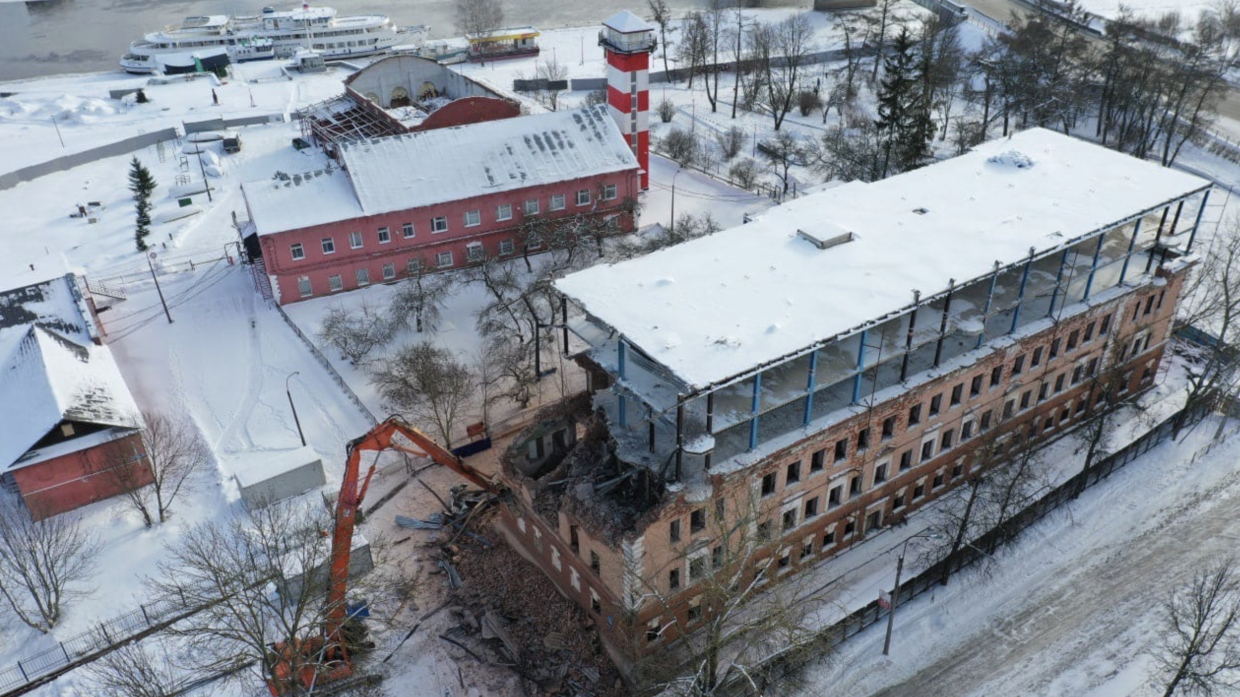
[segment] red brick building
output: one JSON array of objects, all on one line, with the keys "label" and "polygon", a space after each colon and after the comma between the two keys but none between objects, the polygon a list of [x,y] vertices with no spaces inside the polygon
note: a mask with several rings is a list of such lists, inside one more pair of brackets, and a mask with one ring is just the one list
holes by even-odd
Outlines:
[{"label": "red brick building", "polygon": [[55,515],[122,493],[126,488],[151,483],[140,433],[145,424],[108,349],[37,324],[0,330],[0,462],[0,478],[18,493],[36,520]]},{"label": "red brick building", "polygon": [[638,162],[603,105],[569,111],[541,114],[379,138],[341,141],[338,155],[342,167],[297,174],[278,174],[270,180],[242,185],[250,220],[248,234],[256,234],[276,300],[283,304],[403,278],[417,268],[438,270],[456,268],[487,257],[504,257],[544,248],[543,232],[559,225],[591,224],[615,232],[630,232],[635,226],[632,203],[638,195]]},{"label": "red brick building", "polygon": [[966,155],[875,183],[849,183],[773,208],[745,225],[622,263],[583,270],[555,283],[577,316],[567,323],[587,348],[576,357],[590,373],[591,398],[584,409],[529,431],[507,456],[503,475],[517,494],[515,506],[502,508],[507,533],[574,601],[599,618],[600,632],[622,664],[663,648],[681,632],[694,630],[703,615],[701,584],[721,567],[719,529],[742,530],[755,574],[760,566],[772,581],[824,560],[899,520],[974,475],[976,444],[1020,432],[1041,441],[1063,434],[1104,403],[1091,378],[1104,372],[1118,376],[1114,398],[1124,398],[1153,384],[1166,345],[1210,183],[1047,130],[1035,129],[983,145]]}]

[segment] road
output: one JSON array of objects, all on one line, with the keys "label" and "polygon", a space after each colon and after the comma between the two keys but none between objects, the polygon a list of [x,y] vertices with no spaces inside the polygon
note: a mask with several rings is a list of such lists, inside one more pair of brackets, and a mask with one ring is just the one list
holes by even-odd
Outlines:
[{"label": "road", "polygon": [[[956,0],[956,2],[972,8],[996,20],[1006,23],[1016,14],[1022,15],[1031,11],[1029,6],[1017,0]],[[1219,119],[1214,128],[1228,136],[1240,141],[1240,91],[1234,85],[1217,108]]]}]

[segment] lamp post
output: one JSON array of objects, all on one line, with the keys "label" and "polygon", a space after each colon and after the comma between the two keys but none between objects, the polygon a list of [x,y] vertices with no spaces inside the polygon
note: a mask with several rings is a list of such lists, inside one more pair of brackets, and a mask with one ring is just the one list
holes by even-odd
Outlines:
[{"label": "lamp post", "polygon": [[684,171],[682,167],[673,175],[671,190],[671,218],[669,228],[670,233],[674,233],[675,223],[675,204],[676,178]]},{"label": "lamp post", "polygon": [[293,377],[299,375],[299,371],[295,371],[286,377],[286,393],[295,422],[298,431],[302,446],[306,446],[306,442],[304,436],[291,394],[289,383],[289,380]]},{"label": "lamp post", "polygon": [[941,535],[926,532],[913,535],[904,541],[898,560],[895,582],[891,596],[891,605],[889,612],[883,651],[883,655],[889,655],[889,652],[893,630],[895,613],[898,602],[898,596],[903,565],[908,543],[917,538],[937,539]]}]

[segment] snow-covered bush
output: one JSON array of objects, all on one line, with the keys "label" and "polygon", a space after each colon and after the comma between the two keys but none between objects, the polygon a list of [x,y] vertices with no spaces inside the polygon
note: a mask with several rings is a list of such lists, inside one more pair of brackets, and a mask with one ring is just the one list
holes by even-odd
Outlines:
[{"label": "snow-covered bush", "polygon": [[670,100],[665,98],[660,103],[658,106],[657,111],[660,118],[663,123],[669,123],[673,118],[676,111],[675,106]]}]

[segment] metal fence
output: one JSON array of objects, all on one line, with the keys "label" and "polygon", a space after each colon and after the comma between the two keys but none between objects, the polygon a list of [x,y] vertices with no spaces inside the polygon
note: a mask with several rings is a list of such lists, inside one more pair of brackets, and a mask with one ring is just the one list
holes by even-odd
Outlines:
[{"label": "metal fence", "polygon": [[148,133],[144,133],[104,145],[74,153],[63,155],[47,161],[31,165],[0,175],[0,190],[9,189],[20,183],[28,182],[40,177],[57,172],[66,171],[84,164],[106,158],[130,153],[156,143],[175,139],[179,136],[174,128],[171,127]]},{"label": "metal fence", "polygon": [[15,664],[0,671],[0,691],[5,692],[19,688],[74,662],[125,641],[137,634],[185,613],[185,609],[181,604],[168,601],[139,605],[138,609],[95,625],[86,631],[59,642],[57,646],[21,660]]},{"label": "metal fence", "polygon": [[372,423],[378,424],[379,420],[365,405],[352,390],[323,354],[291,319],[279,304],[272,303],[279,314],[294,332],[299,337],[319,363],[324,367],[338,386],[360,411],[371,419]]},{"label": "metal fence", "polygon": [[[900,606],[935,588],[946,572],[955,573],[989,556],[999,547],[1016,539],[1018,533],[1078,496],[1082,490],[1097,484],[1116,471],[1170,438],[1178,429],[1198,421],[1211,411],[1212,405],[1200,405],[1175,412],[1130,444],[1094,464],[1088,472],[1078,473],[1002,524],[966,544],[954,554],[934,564],[899,586],[896,605]],[[809,643],[809,655],[817,655],[887,618],[888,612],[876,599],[833,624],[821,629]],[[802,668],[803,645],[773,656],[758,667],[751,668],[750,677],[760,677],[759,687],[772,684]],[[739,677],[726,687],[731,694],[749,694],[750,684]],[[1212,442],[1193,454],[1193,462],[1216,446],[1217,442]]]}]

